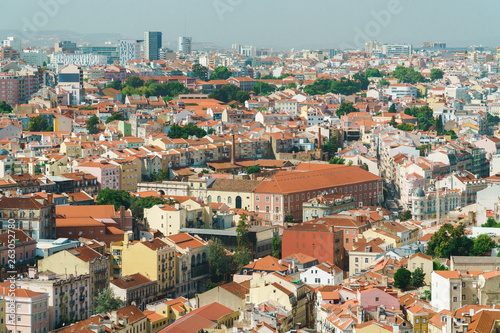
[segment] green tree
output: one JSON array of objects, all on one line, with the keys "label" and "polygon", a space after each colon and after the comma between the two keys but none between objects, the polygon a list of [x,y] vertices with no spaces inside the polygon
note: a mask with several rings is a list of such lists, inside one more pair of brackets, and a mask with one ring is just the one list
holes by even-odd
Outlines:
[{"label": "green tree", "polygon": [[89,134],[96,134],[100,131],[98,130],[99,118],[95,115],[94,115],[88,119],[86,123],[86,128]]},{"label": "green tree", "polygon": [[227,103],[233,100],[243,103],[250,98],[248,94],[240,89],[236,86],[232,84],[227,84],[209,94],[209,98],[217,99],[218,100]]},{"label": "green tree", "polygon": [[124,305],[121,299],[115,297],[113,290],[109,287],[104,288],[97,296],[96,301],[96,305],[93,311],[94,314],[105,313],[118,309],[124,306]]},{"label": "green tree", "polygon": [[235,265],[239,271],[244,265],[249,263],[253,258],[253,252],[252,250],[253,246],[249,239],[250,224],[248,223],[246,214],[242,214],[238,222],[236,229],[236,233],[238,246],[233,256]]},{"label": "green tree", "polygon": [[408,83],[413,84],[426,81],[424,77],[418,72],[413,69],[414,68],[401,67],[397,67],[392,74],[392,77],[398,79],[400,83]]},{"label": "green tree", "polygon": [[394,114],[391,118],[390,122],[389,120],[389,125],[394,126],[398,125],[397,124],[396,119],[395,121],[395,117]]},{"label": "green tree", "polygon": [[354,164],[353,160],[348,160],[350,161],[346,164],[349,166],[352,166]]},{"label": "green tree", "polygon": [[343,102],[340,106],[336,111],[336,115],[339,117],[343,116],[341,115],[346,115],[352,112],[358,112],[359,110],[353,106],[353,103],[349,103]]},{"label": "green tree", "polygon": [[329,164],[345,164],[345,159],[340,157],[332,157],[329,162]]},{"label": "green tree", "polygon": [[256,173],[260,173],[261,171],[261,170],[260,166],[256,165],[252,166],[250,166],[246,171],[248,175]]},{"label": "green tree", "polygon": [[493,228],[500,228],[500,223],[497,223],[495,219],[491,217],[490,216],[487,220],[487,222],[481,225],[482,227]]},{"label": "green tree", "polygon": [[47,130],[49,126],[47,121],[44,117],[40,116],[36,116],[38,117],[31,118],[28,127],[28,131],[33,132],[38,132],[45,131]]},{"label": "green tree", "polygon": [[214,71],[210,77],[210,80],[224,80],[228,79],[231,75],[231,73],[226,67],[222,66],[219,66],[215,68]]},{"label": "green tree", "polygon": [[401,222],[402,221],[406,221],[411,219],[412,218],[412,214],[410,210],[406,210],[400,217]]},{"label": "green tree", "polygon": [[253,87],[252,89],[255,93],[264,95],[268,95],[273,92],[276,91],[276,86],[265,82],[262,82],[258,81]]},{"label": "green tree", "polygon": [[451,256],[469,256],[472,250],[474,242],[465,235],[465,227],[462,223],[455,227],[450,224],[446,223],[433,235],[427,246],[427,254],[435,257],[448,258]]},{"label": "green tree", "polygon": [[201,128],[193,124],[195,123],[190,123],[183,127],[182,127],[176,124],[174,124],[170,129],[170,133],[169,131],[168,136],[172,139],[181,138],[186,139],[190,136],[197,136],[198,138],[202,138],[206,136],[207,132]]},{"label": "green tree", "polygon": [[384,79],[383,79],[379,81],[380,85],[383,86],[388,86],[390,85],[389,81],[388,81]]},{"label": "green tree", "polygon": [[122,190],[115,190],[108,188],[99,191],[96,201],[97,205],[113,205],[115,208],[115,210],[119,210],[122,205],[126,209],[130,208],[131,202],[131,198],[130,194],[126,191]]},{"label": "green tree", "polygon": [[477,256],[481,256],[490,252],[496,246],[495,242],[489,235],[485,234],[482,234],[473,240],[473,245],[471,255]]},{"label": "green tree", "polygon": [[367,78],[372,77],[381,77],[383,76],[381,72],[377,69],[371,68],[369,69],[367,69],[365,74]]},{"label": "green tree", "polygon": [[312,84],[304,87],[304,92],[311,95],[322,95],[327,93],[331,93],[347,95],[351,95],[356,93],[362,90],[363,82],[354,80],[343,79],[338,81],[337,80],[323,79],[318,79]]},{"label": "green tree", "polygon": [[150,208],[156,205],[165,204],[166,204],[166,202],[163,198],[159,197],[155,197],[151,196],[147,197],[141,197],[139,198],[131,195],[130,200],[130,209],[132,213],[133,216],[138,219],[142,220],[144,216],[144,209],[146,208]]},{"label": "green tree", "polygon": [[430,79],[433,81],[438,80],[443,78],[444,72],[442,70],[435,68],[431,70]]},{"label": "green tree", "polygon": [[396,104],[393,103],[393,105],[392,103],[388,110],[389,113],[397,113]]},{"label": "green tree", "polygon": [[411,273],[408,269],[404,268],[399,268],[394,275],[394,286],[404,291],[411,282]]},{"label": "green tree", "polygon": [[13,110],[12,106],[8,104],[4,101],[1,101],[0,104],[0,112],[3,113],[11,113]]},{"label": "green tree", "polygon": [[331,156],[335,155],[340,147],[340,144],[337,137],[338,136],[332,135],[329,140],[329,141],[324,144],[322,148],[323,152],[327,153]]},{"label": "green tree", "polygon": [[115,120],[124,120],[124,116],[123,113],[116,112],[112,112],[112,115],[106,119],[105,123],[107,124]]},{"label": "green tree", "polygon": [[433,262],[433,270],[439,271],[440,270],[447,271],[448,269],[447,267],[441,264],[436,260],[434,261]]},{"label": "green tree", "polygon": [[224,280],[227,274],[231,271],[232,267],[232,258],[225,249],[220,239],[214,238],[208,243],[208,258],[209,264],[210,280],[215,283],[219,282]]},{"label": "green tree", "polygon": [[414,287],[418,288],[424,285],[425,277],[426,274],[425,274],[421,268],[417,268],[412,272],[411,277],[411,283]]},{"label": "green tree", "polygon": [[279,237],[273,237],[272,240],[272,256],[276,258],[281,259],[281,254],[282,250],[281,243],[281,238]]},{"label": "green tree", "polygon": [[295,221],[293,215],[287,215],[285,218],[285,222],[288,223],[295,223]]},{"label": "green tree", "polygon": [[415,128],[415,126],[411,124],[407,123],[403,123],[395,127],[397,128],[397,129],[410,132],[414,130]]},{"label": "green tree", "polygon": [[444,131],[442,116],[440,115],[439,115],[436,121],[436,129],[437,135],[442,135]]},{"label": "green tree", "polygon": [[126,79],[125,84],[127,86],[131,86],[129,87],[136,88],[143,87],[144,85],[144,80],[143,80],[137,76],[131,76]]},{"label": "green tree", "polygon": [[104,88],[111,88],[121,91],[123,88],[123,86],[121,82],[122,81],[116,80],[114,81],[113,81]]},{"label": "green tree", "polygon": [[206,81],[208,77],[208,68],[203,66],[199,64],[194,64],[192,67],[193,76],[198,79]]}]

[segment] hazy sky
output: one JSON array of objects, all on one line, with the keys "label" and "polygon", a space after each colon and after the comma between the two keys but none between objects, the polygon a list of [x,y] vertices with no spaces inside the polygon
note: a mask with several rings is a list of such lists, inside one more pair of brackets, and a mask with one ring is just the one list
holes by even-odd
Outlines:
[{"label": "hazy sky", "polygon": [[[84,33],[96,33],[103,32],[118,33],[130,38],[141,38],[146,30],[163,32],[165,41],[176,41],[179,35],[193,36],[193,42],[210,42],[222,46],[229,46],[233,43],[245,44],[282,49],[299,48],[333,48],[362,45],[366,39],[387,42],[408,42],[420,47],[422,42],[445,41],[450,46],[464,46],[474,44],[497,46],[500,42],[496,23],[500,7],[500,2],[493,0],[472,1],[468,0],[311,0],[143,0],[119,0],[2,0],[0,11],[4,14],[0,23],[0,30],[11,29],[20,30],[31,24],[38,30],[56,30],[61,29]],[[53,3],[57,3],[59,8],[52,10]],[[386,13],[377,19],[376,13]],[[47,4],[45,11],[42,4]]]}]

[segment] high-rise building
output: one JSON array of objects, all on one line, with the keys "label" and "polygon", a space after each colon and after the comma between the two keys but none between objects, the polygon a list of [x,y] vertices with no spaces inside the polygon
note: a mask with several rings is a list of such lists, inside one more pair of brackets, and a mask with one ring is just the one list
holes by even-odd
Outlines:
[{"label": "high-rise building", "polygon": [[5,47],[9,47],[16,51],[20,53],[22,51],[21,42],[18,38],[14,37],[7,37],[7,39],[3,41],[3,46]]},{"label": "high-rise building", "polygon": [[190,37],[179,37],[178,47],[178,51],[184,54],[190,54],[191,52],[191,46],[192,38]]},{"label": "high-rise building", "polygon": [[376,53],[380,53],[382,50],[382,43],[378,41],[369,41],[365,43],[365,52],[371,54]]},{"label": "high-rise building", "polygon": [[124,65],[128,62],[135,59],[140,59],[141,51],[141,43],[144,41],[138,40],[120,40],[120,50],[119,48],[120,56],[120,64]]},{"label": "high-rise building", "polygon": [[92,54],[106,56],[109,64],[113,63],[117,60],[119,60],[120,54],[120,46],[116,44],[106,43],[104,44],[90,44],[84,45],[79,47],[80,51],[85,54]]},{"label": "high-rise building", "polygon": [[162,33],[160,32],[156,32],[146,31],[144,34],[144,40],[145,58],[151,60],[159,60],[160,58],[160,50],[162,46]]},{"label": "high-rise building", "polygon": [[84,96],[83,79],[83,70],[81,66],[75,65],[70,65],[59,71],[58,77],[58,86],[61,87],[70,94],[69,105],[79,105]]},{"label": "high-rise building", "polygon": [[73,42],[67,41],[63,41],[55,43],[54,50],[55,53],[59,52],[68,53],[75,53],[77,49],[77,44]]}]

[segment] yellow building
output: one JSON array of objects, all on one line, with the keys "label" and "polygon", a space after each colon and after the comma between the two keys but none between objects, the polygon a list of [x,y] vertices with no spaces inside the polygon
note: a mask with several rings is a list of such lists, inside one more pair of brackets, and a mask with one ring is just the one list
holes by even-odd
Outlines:
[{"label": "yellow building", "polygon": [[157,312],[149,310],[147,310],[143,313],[147,316],[149,328],[148,326],[148,333],[155,333],[168,326],[168,320],[166,316],[158,314]]},{"label": "yellow building", "polygon": [[88,296],[91,300],[91,307],[94,307],[97,296],[101,291],[109,286],[110,274],[110,267],[109,258],[87,246],[84,245],[77,248],[66,250],[56,253],[38,261],[38,267],[39,271],[51,271],[57,274],[74,274],[78,275],[85,274],[90,274],[90,292]]},{"label": "yellow building", "polygon": [[82,157],[81,148],[81,144],[76,142],[62,142],[60,146],[60,153],[63,153],[71,159],[76,159]]},{"label": "yellow building", "polygon": [[158,292],[160,298],[165,296],[174,297],[176,286],[176,273],[175,252],[173,248],[160,239],[156,238],[151,241],[146,241],[124,244],[122,252],[122,276],[140,273],[152,280],[157,280]]},{"label": "yellow building", "polygon": [[370,321],[355,325],[355,327],[354,332],[359,333],[390,333],[394,332],[392,326],[386,325],[382,323],[373,320],[371,321]]},{"label": "yellow building", "polygon": [[188,305],[188,300],[183,297],[180,297],[164,302],[156,309],[156,313],[163,316],[167,319],[167,325],[171,324],[183,316],[193,311],[193,308]]},{"label": "yellow building", "polygon": [[425,284],[430,286],[431,282],[431,276],[433,269],[433,262],[432,257],[419,252],[410,257],[408,260],[408,268],[412,273],[416,268],[421,268],[425,275]]},{"label": "yellow building", "polygon": [[120,189],[131,192],[135,192],[137,189],[137,183],[141,181],[141,160],[135,157],[116,159],[110,162],[120,167],[120,178],[121,176],[120,185]]},{"label": "yellow building", "polygon": [[4,299],[0,299],[0,333],[5,333],[6,331],[6,322],[5,324],[6,318],[5,316],[6,312],[6,300]]},{"label": "yellow building", "polygon": [[111,269],[111,274],[113,279],[118,278],[122,276],[121,272],[122,270],[122,257],[123,249],[128,247],[130,244],[130,233],[125,233],[123,241],[113,242],[110,243],[110,247]]},{"label": "yellow building", "polygon": [[427,333],[429,329],[428,326],[428,322],[436,313],[422,306],[415,303],[415,304],[411,306],[406,309],[407,320],[413,325],[413,333]]}]

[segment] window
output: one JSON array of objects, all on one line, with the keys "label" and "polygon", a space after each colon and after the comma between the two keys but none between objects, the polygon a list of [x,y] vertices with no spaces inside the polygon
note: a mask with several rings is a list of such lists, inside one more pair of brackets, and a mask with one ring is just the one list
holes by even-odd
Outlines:
[{"label": "window", "polygon": [[349,240],[347,237],[345,240],[346,245],[347,244],[349,244]]},{"label": "window", "polygon": [[277,197],[279,196],[275,197],[275,202],[278,203],[279,203],[279,197]]},{"label": "window", "polygon": [[358,263],[359,258],[356,257],[355,259],[355,263]]},{"label": "window", "polygon": [[464,282],[462,282],[462,288],[465,288],[466,287],[466,283]]},{"label": "window", "polygon": [[368,264],[368,258],[365,258],[365,264]]},{"label": "window", "polygon": [[416,324],[419,324],[420,322],[419,318],[416,318],[415,321]]},{"label": "window", "polygon": [[462,296],[462,300],[466,300],[466,296],[464,293]]},{"label": "window", "polygon": [[349,234],[349,230],[345,230],[345,234],[348,235]]},{"label": "window", "polygon": [[230,197],[228,197],[228,204],[231,204],[232,202],[232,198]]},{"label": "window", "polygon": [[269,210],[269,206],[266,206],[266,211],[267,213],[271,210]]},{"label": "window", "polygon": [[259,202],[260,198],[257,194],[256,199],[257,202],[258,200]]},{"label": "window", "polygon": [[379,302],[379,297],[375,297],[375,301],[378,302]]},{"label": "window", "polygon": [[457,297],[453,297],[453,302],[457,302]]}]

